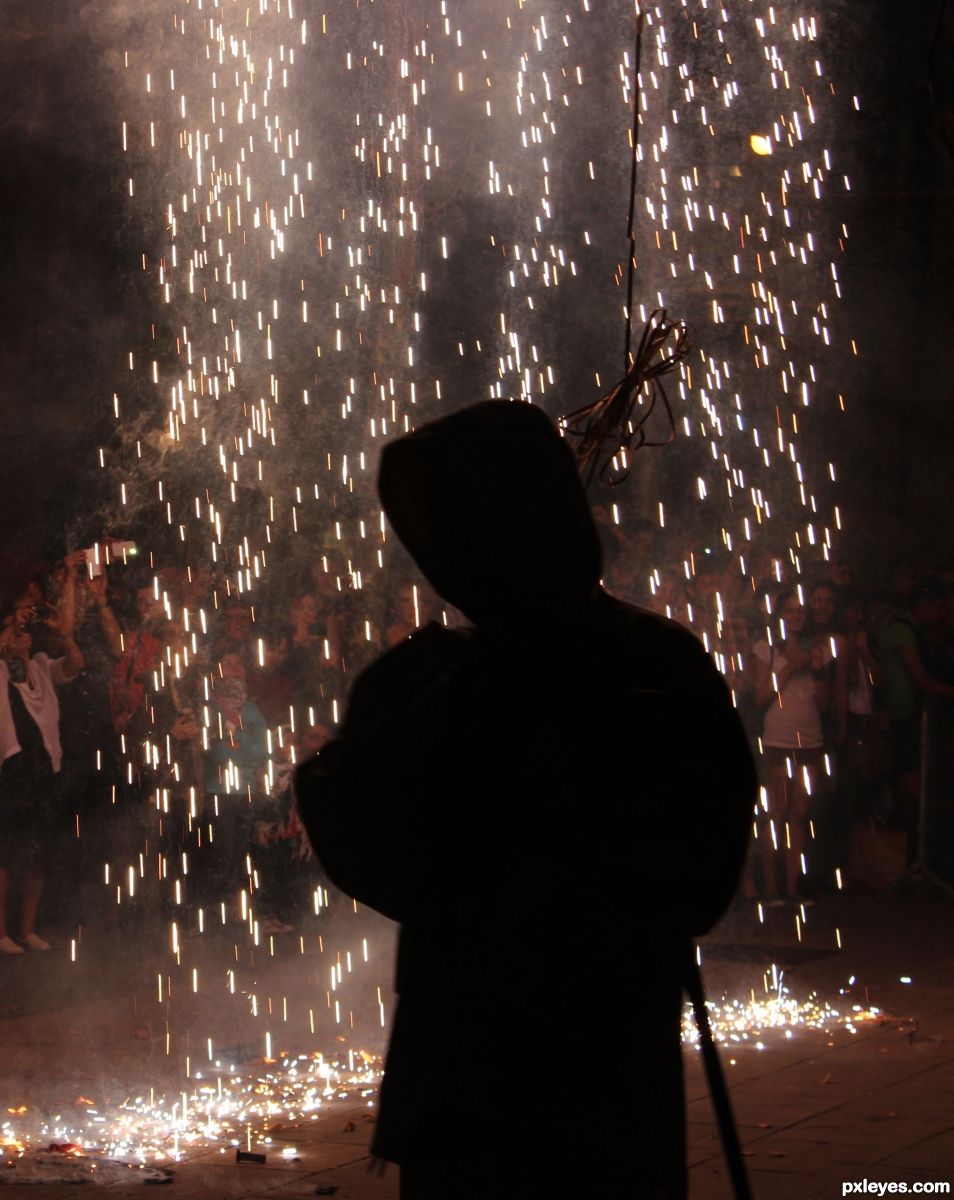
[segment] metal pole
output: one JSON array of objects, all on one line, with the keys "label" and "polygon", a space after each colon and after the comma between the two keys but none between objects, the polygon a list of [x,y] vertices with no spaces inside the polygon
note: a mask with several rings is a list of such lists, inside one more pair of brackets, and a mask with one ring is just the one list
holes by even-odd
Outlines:
[{"label": "metal pole", "polygon": [[752,1193],[733,1116],[727,1087],[709,1021],[701,972],[697,960],[697,950],[693,945],[687,962],[684,984],[692,1004],[699,1032],[704,1065],[734,1192],[738,1200],[752,1200]]}]

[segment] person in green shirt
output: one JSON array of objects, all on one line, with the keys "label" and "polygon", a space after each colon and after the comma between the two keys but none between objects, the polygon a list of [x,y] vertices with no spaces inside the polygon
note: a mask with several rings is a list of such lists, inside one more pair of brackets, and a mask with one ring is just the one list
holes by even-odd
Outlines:
[{"label": "person in green shirt", "polygon": [[891,823],[909,832],[909,852],[915,845],[921,785],[921,715],[925,701],[933,699],[954,699],[954,687],[938,678],[932,671],[931,648],[947,616],[949,597],[945,583],[934,575],[920,580],[911,598],[910,610],[897,616],[889,623],[881,637],[881,698],[890,723],[891,746],[895,796]]}]

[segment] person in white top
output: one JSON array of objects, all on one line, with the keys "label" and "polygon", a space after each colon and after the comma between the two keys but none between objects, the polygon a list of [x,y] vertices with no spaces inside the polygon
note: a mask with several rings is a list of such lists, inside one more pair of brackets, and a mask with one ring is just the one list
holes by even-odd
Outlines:
[{"label": "person in white top", "polygon": [[[57,784],[62,761],[56,688],[75,677],[84,666],[84,657],[52,608],[40,614],[32,602],[18,603],[0,628],[0,954],[21,954],[24,946],[36,950],[49,950],[49,944],[35,932],[35,924],[44,882],[43,860],[51,824],[57,817]],[[52,659],[45,653],[32,654],[32,628],[40,621],[62,638],[64,656]],[[17,871],[21,876],[20,944],[10,937],[7,925],[7,904],[12,872]]]},{"label": "person in white top", "polygon": [[[757,642],[753,648],[756,700],[764,712],[762,742],[765,784],[757,839],[762,878],[762,896],[769,905],[810,901],[799,893],[799,881],[805,870],[804,856],[811,797],[815,791],[823,756],[822,714],[829,702],[825,669],[832,656],[828,646],[814,645],[805,634],[806,610],[795,591],[783,591],[776,600],[775,611],[780,620],[775,638]],[[776,846],[781,848],[784,865],[781,896],[779,892]],[[750,874],[748,892],[756,895],[755,881]]]}]

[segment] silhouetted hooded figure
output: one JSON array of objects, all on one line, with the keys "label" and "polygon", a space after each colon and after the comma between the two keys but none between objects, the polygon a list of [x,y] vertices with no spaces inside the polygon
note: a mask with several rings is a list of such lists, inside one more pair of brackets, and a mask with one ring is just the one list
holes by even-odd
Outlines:
[{"label": "silhouetted hooded figure", "polygon": [[686,1184],[680,1041],[681,981],[692,937],[706,931],[724,911],[737,884],[756,790],[750,754],[725,685],[695,637],[669,621],[617,601],[600,589],[600,546],[570,450],[542,411],[523,403],[487,402],[428,425],[384,449],[378,484],[392,526],[438,593],[473,621],[472,631],[429,625],[381,657],[356,680],[341,735],[297,773],[299,803],[317,855],[338,887],[401,924],[396,986],[399,994],[373,1150],[402,1166],[402,1196],[409,1197],[684,1196]]}]

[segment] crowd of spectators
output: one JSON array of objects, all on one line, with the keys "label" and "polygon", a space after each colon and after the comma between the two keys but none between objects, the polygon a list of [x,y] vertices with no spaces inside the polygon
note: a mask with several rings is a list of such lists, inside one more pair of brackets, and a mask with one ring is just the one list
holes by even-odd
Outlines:
[{"label": "crowd of spectators", "polygon": [[[142,563],[133,544],[105,541],[94,550],[74,551],[49,567],[7,574],[0,620],[0,954],[47,948],[37,918],[64,925],[124,923],[151,912],[186,926],[244,921],[256,938],[291,931],[326,892],[297,815],[291,782],[293,765],[318,751],[343,712],[350,682],[364,665],[441,612],[436,598],[421,584],[398,578],[373,612],[334,553],[320,554],[312,569],[281,581],[281,595],[238,594],[229,579],[210,570]],[[887,588],[868,587],[843,563],[831,563],[813,577],[797,574],[788,556],[767,554],[740,571],[739,558],[703,547],[679,563],[656,567],[658,531],[647,521],[624,528],[614,511],[596,509],[606,552],[605,585],[619,597],[670,617],[697,632],[724,674],[757,753],[763,780],[743,894],[765,906],[807,905],[829,888],[873,883],[865,856],[878,829],[894,830],[905,845],[901,867],[914,855],[921,787],[921,712],[926,701],[954,698],[954,614],[946,573],[900,572]]]},{"label": "crowd of spectators", "polygon": [[741,570],[739,556],[704,546],[683,561],[646,571],[645,563],[657,561],[655,528],[646,521],[624,530],[612,510],[597,509],[607,559],[606,586],[622,598],[668,616],[694,630],[714,656],[729,685],[756,753],[762,783],[743,895],[768,907],[812,904],[829,889],[883,889],[917,859],[924,756],[947,753],[937,740],[921,742],[924,709],[954,699],[954,576],[945,569],[920,572],[906,566],[877,587],[860,578],[844,560],[822,563],[812,572],[798,572],[790,555],[767,553]]},{"label": "crowd of spectators", "polygon": [[255,937],[290,932],[326,894],[296,811],[291,780],[294,764],[318,751],[343,708],[352,676],[387,646],[428,620],[433,608],[416,585],[397,586],[393,605],[372,616],[346,595],[353,581],[332,554],[321,555],[312,571],[283,581],[280,596],[237,594],[233,582],[210,571],[142,563],[134,544],[105,542],[91,550],[71,552],[50,568],[36,567],[7,582],[0,620],[0,814],[0,954],[48,947],[35,925],[46,878],[45,910],[54,924],[125,923],[152,911],[183,926],[246,921]]}]

